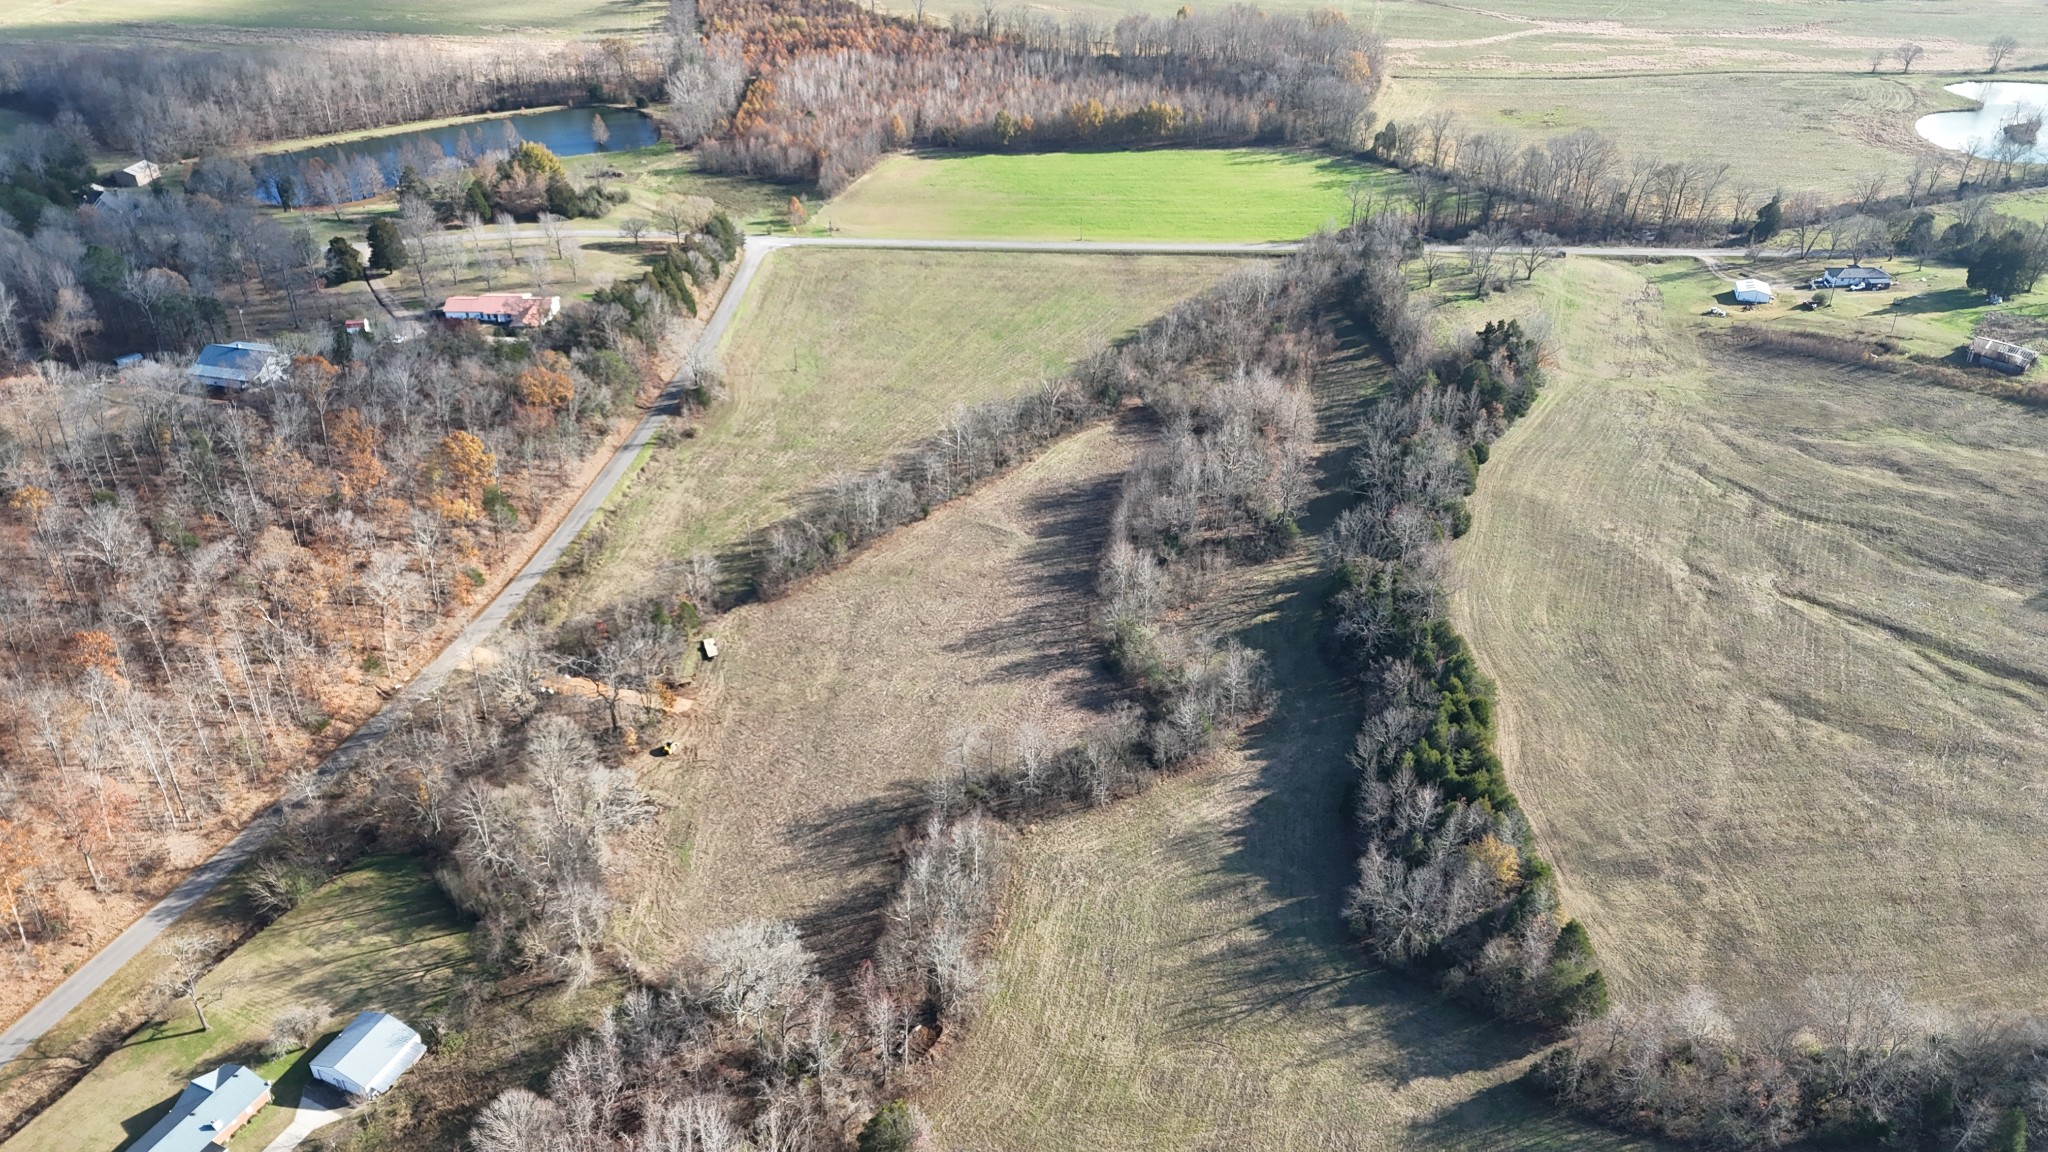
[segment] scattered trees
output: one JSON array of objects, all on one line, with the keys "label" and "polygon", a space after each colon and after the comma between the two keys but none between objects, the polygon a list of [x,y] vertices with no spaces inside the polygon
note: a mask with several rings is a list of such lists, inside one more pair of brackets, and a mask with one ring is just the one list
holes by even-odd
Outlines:
[{"label": "scattered trees", "polygon": [[1925,49],[1916,43],[1910,42],[1901,43],[1893,52],[1900,62],[1902,72],[1909,73],[1914,63],[1924,56]]},{"label": "scattered trees", "polygon": [[202,978],[212,970],[226,944],[217,935],[210,933],[186,933],[169,938],[164,946],[165,963],[157,972],[157,990],[166,996],[190,1001],[202,1031],[211,1031],[205,1009],[208,1003],[218,999],[218,990],[201,991]]},{"label": "scattered trees", "polygon": [[2019,47],[2019,42],[2014,36],[2002,35],[1993,39],[1986,48],[1987,71],[1996,74],[2005,63],[2015,55]]}]

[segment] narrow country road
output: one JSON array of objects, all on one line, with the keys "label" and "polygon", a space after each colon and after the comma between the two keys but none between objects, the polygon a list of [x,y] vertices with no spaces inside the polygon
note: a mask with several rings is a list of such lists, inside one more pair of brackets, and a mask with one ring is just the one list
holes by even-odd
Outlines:
[{"label": "narrow country road", "polygon": [[[326,780],[345,770],[384,737],[411,708],[437,690],[517,610],[617,488],[679,402],[683,379],[677,378],[648,411],[552,533],[512,579],[433,660],[327,756],[316,771],[316,780]],[[280,821],[274,808],[252,823],[0,1035],[0,1068],[22,1054],[266,842]],[[1247,243],[958,240],[751,236],[730,287],[695,342],[691,364],[711,355],[726,332],[762,262],[774,251],[792,247],[1044,253],[1278,256],[1299,250],[1299,243]],[[1568,255],[1698,259],[1710,265],[1738,253],[1728,249],[1567,247]],[[574,236],[623,237],[617,230],[579,230]],[[1431,245],[1435,249],[1455,253],[1456,245]]]}]

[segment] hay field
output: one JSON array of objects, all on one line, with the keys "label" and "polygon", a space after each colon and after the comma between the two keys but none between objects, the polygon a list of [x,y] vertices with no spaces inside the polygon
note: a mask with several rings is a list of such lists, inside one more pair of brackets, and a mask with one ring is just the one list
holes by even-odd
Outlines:
[{"label": "hay field", "polygon": [[1697,981],[1737,998],[1785,993],[1810,974],[1853,966],[1905,980],[1916,997],[1945,1004],[2037,1008],[2048,1001],[2048,878],[2035,864],[2037,832],[2048,811],[2035,771],[2048,693],[2048,426],[2039,412],[1886,374],[1751,356],[1675,325],[1655,286],[1631,269],[1574,259],[1535,305],[1553,316],[1562,347],[1552,389],[1498,447],[1481,480],[1472,532],[1458,546],[1457,620],[1500,685],[1504,750],[1515,786],[1622,996],[1664,995]]},{"label": "hay field", "polygon": [[843,470],[875,464],[890,452],[938,431],[954,407],[1033,386],[1240,266],[1242,258],[1142,257],[992,253],[809,250],[779,251],[764,264],[720,350],[729,397],[714,407],[696,435],[661,449],[607,516],[603,547],[591,551],[555,613],[597,607],[633,590],[666,558],[684,556],[696,548],[721,549],[789,512],[791,500]]},{"label": "hay field", "polygon": [[328,1036],[356,1012],[373,1007],[401,1014],[417,1023],[440,1009],[469,968],[469,931],[447,898],[414,860],[384,858],[367,861],[338,877],[223,960],[200,984],[209,1004],[210,1031],[201,1031],[188,1001],[177,1004],[163,1020],[135,1033],[65,1095],[2,1146],[9,1152],[93,1152],[117,1147],[155,1123],[187,1080],[228,1060],[246,1062],[273,1083],[278,1105],[265,1110],[238,1137],[235,1147],[260,1149],[289,1123],[288,1107],[309,1076],[310,1049],[265,1061],[259,1049],[274,1016],[284,1008],[325,1001],[337,1012]]},{"label": "hay field", "polygon": [[13,0],[0,8],[0,30],[11,36],[67,37],[142,34],[207,38],[213,29],[249,29],[461,36],[529,35],[574,37],[645,34],[659,18],[664,7],[656,0],[570,0],[566,4],[519,0],[509,3],[461,0],[426,5],[409,0],[357,0],[344,4],[305,0]]},{"label": "hay field", "polygon": [[1158,241],[1291,241],[1326,227],[1341,227],[1352,221],[1347,189],[1361,180],[1376,185],[1393,180],[1386,170],[1330,157],[1276,149],[1203,149],[1112,152],[971,155],[936,153],[891,156],[815,215],[849,236]]},{"label": "hay field", "polygon": [[615,931],[629,953],[658,969],[705,932],[751,917],[789,918],[800,924],[809,945],[837,961],[864,955],[880,927],[876,914],[897,880],[896,833],[923,816],[923,783],[935,775],[949,746],[978,727],[1008,727],[1031,717],[1057,740],[1086,722],[1105,702],[1085,615],[1100,536],[1130,448],[1124,435],[1100,425],[1061,442],[1035,461],[882,540],[845,566],[773,602],[746,605],[714,623],[722,654],[698,673],[704,710],[678,734],[684,753],[641,778],[666,808],[661,834],[620,871],[630,884]]},{"label": "hay field", "polygon": [[[940,1147],[988,1151],[1056,1148],[1127,1152],[1164,1148],[1255,1150],[1432,1148],[1617,1149],[1641,1146],[1562,1118],[1515,1085],[1535,1041],[1448,1004],[1426,988],[1370,967],[1341,924],[1341,895],[1352,879],[1347,757],[1358,709],[1316,654],[1316,617],[1323,593],[1310,542],[1300,554],[1231,579],[1200,610],[1208,626],[1267,653],[1276,673],[1282,705],[1237,748],[1201,770],[1160,784],[1141,797],[1040,825],[1023,838],[998,940],[993,992],[961,1042],[947,1047],[933,1084],[920,1095]],[[1329,474],[1362,400],[1376,385],[1376,374],[1354,361],[1319,381]],[[1326,527],[1336,503],[1325,498],[1310,512],[1309,529]]]}]

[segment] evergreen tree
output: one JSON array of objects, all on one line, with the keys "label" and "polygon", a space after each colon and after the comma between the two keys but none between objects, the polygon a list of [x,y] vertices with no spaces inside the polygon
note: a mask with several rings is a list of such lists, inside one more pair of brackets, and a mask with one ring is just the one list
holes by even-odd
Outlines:
[{"label": "evergreen tree", "polygon": [[1781,197],[1775,196],[1758,210],[1752,230],[1752,237],[1755,242],[1762,243],[1767,241],[1778,233],[1782,227],[1783,209]]},{"label": "evergreen tree", "polygon": [[329,286],[336,286],[360,279],[367,279],[367,272],[359,252],[351,240],[341,236],[335,236],[330,239],[326,254],[327,268],[327,279]]},{"label": "evergreen tree", "polygon": [[476,214],[479,219],[487,222],[493,219],[493,211],[487,193],[479,180],[471,180],[465,194],[465,210]]},{"label": "evergreen tree", "polygon": [[370,269],[387,272],[394,271],[405,263],[400,233],[395,222],[387,218],[379,218],[371,223],[368,232],[370,255],[368,265]]}]

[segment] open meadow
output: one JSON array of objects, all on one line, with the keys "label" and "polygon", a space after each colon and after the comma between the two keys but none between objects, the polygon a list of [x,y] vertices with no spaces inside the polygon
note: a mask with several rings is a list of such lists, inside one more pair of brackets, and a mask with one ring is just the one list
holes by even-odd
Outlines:
[{"label": "open meadow", "polygon": [[638,35],[654,24],[664,8],[657,0],[572,0],[568,4],[516,0],[511,4],[470,0],[424,5],[404,0],[359,0],[346,4],[322,3],[317,0],[16,0],[0,8],[0,32],[10,36],[78,37],[151,35],[208,39],[216,29],[269,29],[292,31],[459,36],[528,35],[567,36]]},{"label": "open meadow", "polygon": [[[1228,575],[1196,611],[1205,631],[1238,638],[1270,659],[1280,700],[1276,712],[1202,767],[1105,808],[1042,822],[1022,838],[995,952],[993,991],[922,1097],[940,1147],[985,1150],[1080,1148],[1127,1152],[1169,1147],[1231,1150],[1433,1148],[1620,1149],[1642,1146],[1565,1119],[1513,1082],[1539,1046],[1535,1039],[1449,1004],[1426,986],[1374,967],[1345,928],[1340,908],[1353,871],[1349,752],[1358,706],[1318,655],[1319,614],[1324,592],[1312,537],[1291,557]],[[1317,380],[1325,492],[1336,486],[1364,402],[1380,385],[1375,360],[1349,351]],[[1313,506],[1304,526],[1312,534],[1328,526],[1335,499]]]},{"label": "open meadow", "polygon": [[179,1001],[159,1020],[133,1034],[65,1096],[0,1147],[10,1152],[103,1152],[137,1136],[157,1120],[187,1080],[226,1061],[245,1062],[273,1083],[276,1102],[237,1136],[237,1148],[260,1149],[286,1127],[299,1090],[309,1079],[310,1048],[267,1058],[261,1049],[274,1017],[284,1009],[324,1002],[334,1013],[315,1048],[361,1009],[389,1010],[421,1025],[442,1008],[468,969],[469,930],[438,887],[413,860],[370,859],[338,877],[234,952],[200,982],[211,1030],[201,1031],[189,1001]]},{"label": "open meadow", "polygon": [[718,353],[728,398],[713,406],[694,436],[658,450],[624,496],[615,498],[599,539],[587,546],[573,583],[554,605],[555,614],[600,606],[634,590],[664,563],[701,548],[724,549],[791,511],[792,501],[842,471],[878,463],[891,452],[937,432],[954,407],[1027,389],[1202,289],[1245,258],[807,250],[778,251],[764,263]]},{"label": "open meadow", "polygon": [[1291,241],[1326,227],[1343,227],[1354,218],[1350,189],[1362,182],[1375,189],[1393,179],[1386,170],[1331,157],[1272,149],[1207,149],[1020,154],[913,154],[890,157],[815,214],[816,223],[849,236],[1148,241]]},{"label": "open meadow", "polygon": [[1503,751],[1516,789],[1561,877],[1568,909],[1586,920],[1619,995],[1657,998],[1698,982],[1737,1000],[1787,994],[1812,974],[1857,969],[1901,982],[1915,998],[1960,1007],[2040,1008],[2048,999],[2048,922],[2039,916],[2048,882],[2030,860],[2036,830],[2048,812],[2031,772],[2048,694],[2048,540],[2044,418],[2036,411],[1899,374],[1754,353],[1687,323],[1655,283],[1623,265],[1574,260],[1519,305],[1551,318],[1559,349],[1548,392],[1497,448],[1480,481],[1472,532],[1457,545],[1456,618],[1500,687]]}]

